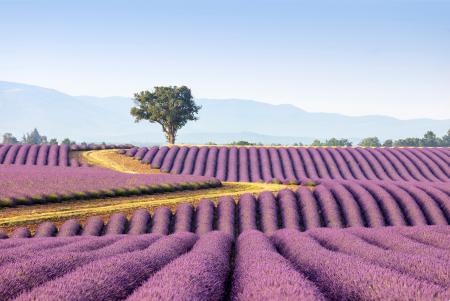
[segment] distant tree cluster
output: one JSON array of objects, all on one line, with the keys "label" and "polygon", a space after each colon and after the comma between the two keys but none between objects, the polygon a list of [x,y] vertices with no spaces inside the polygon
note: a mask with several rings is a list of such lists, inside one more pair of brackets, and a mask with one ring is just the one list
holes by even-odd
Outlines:
[{"label": "distant tree cluster", "polygon": [[239,140],[241,141],[234,141],[228,144],[228,145],[243,146],[261,146],[264,144],[260,143],[254,143],[243,140]]},{"label": "distant tree cluster", "polygon": [[419,138],[413,137],[395,140],[389,139],[382,144],[377,137],[371,137],[365,138],[357,145],[367,147],[377,147],[381,146],[388,147],[399,147],[403,146],[416,147],[450,147],[450,130],[448,130],[446,135],[439,137],[432,131],[428,131],[424,134],[423,138]]},{"label": "distant tree cluster", "polygon": [[[58,144],[58,140],[55,138],[48,139],[46,135],[41,135],[38,130],[36,128],[30,132],[23,135],[21,140],[20,141],[11,133],[6,133],[3,135],[3,139],[2,143],[5,144]],[[75,144],[76,142],[69,139],[70,138],[66,138],[61,141],[61,144]]]},{"label": "distant tree cluster", "polygon": [[352,142],[351,142],[347,139],[342,138],[340,139],[335,138],[331,138],[326,140],[324,141],[326,142],[321,142],[321,141],[317,139],[312,142],[311,146],[334,146],[347,147],[352,146]]}]

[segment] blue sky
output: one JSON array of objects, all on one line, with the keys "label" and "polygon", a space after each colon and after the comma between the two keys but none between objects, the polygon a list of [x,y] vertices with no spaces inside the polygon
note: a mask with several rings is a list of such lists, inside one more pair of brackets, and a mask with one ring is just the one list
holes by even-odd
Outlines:
[{"label": "blue sky", "polygon": [[290,103],[310,111],[335,112],[351,115],[384,114],[404,119],[425,117],[438,118],[450,118],[450,1],[391,0],[289,1],[285,0],[235,1],[86,1],[0,0],[0,80],[28,83],[56,89],[74,95],[110,96],[114,95],[131,96],[134,92],[158,85],[189,85],[195,97],[252,99],[276,104]]}]

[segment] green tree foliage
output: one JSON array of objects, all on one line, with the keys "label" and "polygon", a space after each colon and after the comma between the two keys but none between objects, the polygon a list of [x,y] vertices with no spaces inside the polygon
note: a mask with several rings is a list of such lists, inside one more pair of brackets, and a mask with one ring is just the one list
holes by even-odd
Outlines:
[{"label": "green tree foliage", "polygon": [[49,144],[58,144],[58,142],[56,138],[52,138],[51,140],[50,138]]},{"label": "green tree foliage", "polygon": [[41,136],[38,130],[35,128],[34,130],[29,133],[25,134],[22,139],[22,143],[29,144],[44,144],[48,143],[48,141],[46,136]]},{"label": "green tree foliage", "polygon": [[64,138],[61,142],[61,144],[76,144],[76,142],[71,140],[68,138]]},{"label": "green tree foliage", "polygon": [[1,143],[6,144],[17,144],[19,142],[15,136],[14,137],[12,133],[5,133],[3,136],[3,142]]},{"label": "green tree foliage", "polygon": [[384,141],[383,146],[386,147],[392,147],[393,145],[393,141],[392,139],[388,139]]},{"label": "green tree foliage", "polygon": [[321,142],[321,141],[317,139],[312,142],[311,146],[344,146],[342,147],[348,146],[352,146],[352,142],[351,142],[347,139],[339,139],[332,137],[334,138],[331,138],[324,141],[326,142]]},{"label": "green tree foliage", "polygon": [[362,139],[360,143],[357,145],[364,147],[378,147],[382,145],[377,137],[368,137],[363,139]]},{"label": "green tree foliage", "polygon": [[[243,146],[254,146],[259,144],[250,142],[247,141],[242,140],[238,141],[234,141],[230,143],[230,145]],[[261,145],[260,143],[259,145]]]},{"label": "green tree foliage", "polygon": [[134,95],[134,101],[136,106],[131,108],[130,113],[135,119],[135,123],[143,120],[147,120],[151,123],[157,123],[161,125],[167,140],[169,144],[174,144],[178,130],[182,128],[188,121],[193,121],[198,119],[197,115],[201,107],[196,105],[191,94],[191,90],[185,86],[178,87],[174,86],[165,87],[155,87],[153,92],[148,91],[142,91]]}]

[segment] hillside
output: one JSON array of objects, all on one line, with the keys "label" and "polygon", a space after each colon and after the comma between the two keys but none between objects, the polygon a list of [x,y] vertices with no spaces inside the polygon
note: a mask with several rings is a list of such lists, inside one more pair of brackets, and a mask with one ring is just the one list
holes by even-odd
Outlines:
[{"label": "hillside", "polygon": [[[240,139],[266,143],[292,143],[300,141],[308,144],[313,138],[344,137],[357,141],[359,137],[376,136],[382,138],[399,138],[409,136],[421,136],[426,130],[432,130],[441,136],[450,128],[450,119],[444,120],[420,119],[404,120],[383,116],[369,116],[353,117],[337,114],[308,112],[292,105],[273,105],[255,101],[234,99],[197,99],[196,101],[203,106],[199,121],[189,124],[179,134],[178,143],[204,143],[210,141],[222,143]],[[67,136],[77,140],[118,142],[153,143],[160,143],[164,141],[159,126],[146,123],[135,124],[128,113],[132,103],[131,99],[124,97],[113,97],[71,96],[55,90],[24,84],[5,82],[0,82],[0,133],[11,132],[19,136],[35,127],[48,136],[62,138]]]}]

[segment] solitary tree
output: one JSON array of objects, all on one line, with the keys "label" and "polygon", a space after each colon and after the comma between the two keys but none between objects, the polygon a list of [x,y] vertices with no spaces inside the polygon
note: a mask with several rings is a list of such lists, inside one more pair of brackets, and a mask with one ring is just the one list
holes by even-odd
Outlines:
[{"label": "solitary tree", "polygon": [[3,136],[3,142],[1,143],[6,144],[17,144],[18,142],[17,138],[10,133],[5,133]]},{"label": "solitary tree", "polygon": [[170,86],[168,87],[155,87],[154,92],[146,91],[142,91],[134,95],[134,101],[136,106],[131,108],[130,114],[135,118],[135,123],[143,120],[147,120],[151,123],[157,123],[161,125],[167,140],[171,145],[175,143],[177,131],[183,127],[189,121],[193,121],[199,119],[196,115],[202,106],[197,106],[193,100],[190,89],[185,86],[178,87],[176,86]]}]

